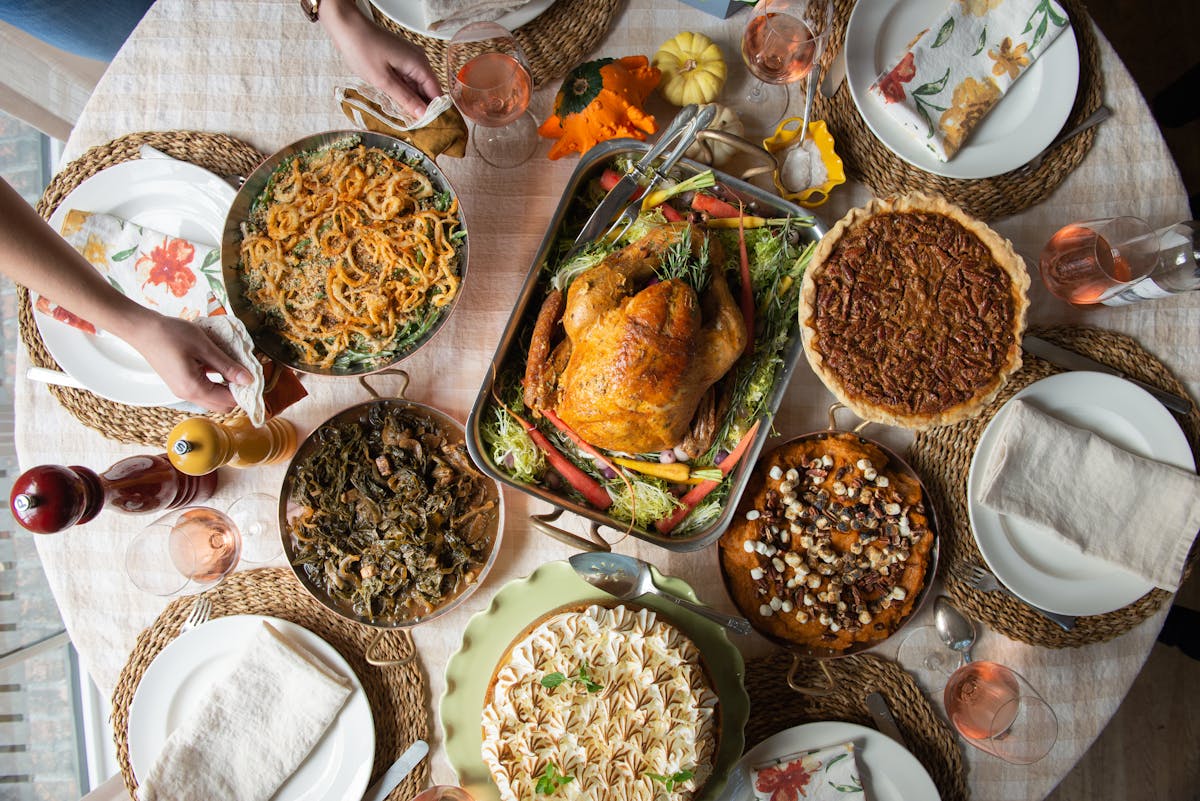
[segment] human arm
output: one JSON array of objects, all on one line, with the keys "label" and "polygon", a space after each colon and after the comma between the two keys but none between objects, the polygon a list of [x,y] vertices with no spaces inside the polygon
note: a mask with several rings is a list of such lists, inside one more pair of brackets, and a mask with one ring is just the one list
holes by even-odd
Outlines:
[{"label": "human arm", "polygon": [[13,188],[0,179],[0,269],[6,276],[130,344],[138,350],[176,396],[217,411],[230,411],[235,404],[228,388],[208,380],[206,373],[215,371],[234,384],[248,384],[253,380],[247,370],[222,351],[199,327],[180,319],[169,318],[142,306],[116,290],[68,243],[58,235]]},{"label": "human arm", "polygon": [[348,65],[358,76],[387,94],[416,119],[424,114],[428,102],[441,94],[440,86],[423,52],[416,46],[378,27],[358,10],[354,0],[322,0],[319,11],[319,20]]}]

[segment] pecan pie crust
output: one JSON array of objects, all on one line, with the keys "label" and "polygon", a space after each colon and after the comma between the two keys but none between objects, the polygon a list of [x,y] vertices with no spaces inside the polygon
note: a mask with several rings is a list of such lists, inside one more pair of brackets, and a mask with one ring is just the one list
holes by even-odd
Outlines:
[{"label": "pecan pie crust", "polygon": [[801,286],[800,318],[803,346],[813,369],[836,398],[864,419],[919,430],[972,417],[985,407],[1021,364],[1021,342],[1028,305],[1029,275],[1010,242],[942,198],[915,194],[873,200],[865,207],[851,210],[819,243]]}]

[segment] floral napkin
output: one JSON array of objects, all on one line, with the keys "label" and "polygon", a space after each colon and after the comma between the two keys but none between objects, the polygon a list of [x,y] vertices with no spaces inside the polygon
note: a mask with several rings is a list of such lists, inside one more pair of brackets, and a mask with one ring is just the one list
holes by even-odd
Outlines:
[{"label": "floral napkin", "polygon": [[879,76],[869,90],[887,112],[943,162],[950,160],[983,117],[999,102],[1012,84],[1023,74],[1069,24],[1067,14],[1055,0],[954,0],[946,11],[927,29]]},{"label": "floral napkin", "polygon": [[751,768],[751,780],[755,801],[862,801],[866,799],[855,756],[855,749],[852,741],[782,757]]},{"label": "floral napkin", "polygon": [[[117,289],[142,305],[166,315],[191,320],[206,316],[225,314],[225,293],[219,260],[219,249],[167,235],[108,214],[69,210],[62,225],[61,235]],[[40,297],[36,306],[40,312],[90,333],[96,333],[96,327]]]}]

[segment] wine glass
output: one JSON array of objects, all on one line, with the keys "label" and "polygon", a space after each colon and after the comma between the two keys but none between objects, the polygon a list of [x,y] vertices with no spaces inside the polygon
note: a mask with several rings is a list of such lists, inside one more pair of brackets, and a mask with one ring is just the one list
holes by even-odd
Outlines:
[{"label": "wine glass", "polygon": [[144,591],[163,596],[185,595],[203,591],[220,583],[239,563],[262,564],[271,561],[283,551],[278,529],[278,502],[274,497],[261,493],[252,493],[236,499],[225,511],[206,506],[195,506],[174,510],[158,518],[144,528],[130,541],[125,554],[125,571],[135,585]]},{"label": "wine glass", "polygon": [[1137,217],[1125,216],[1071,223],[1055,233],[1043,249],[1040,260],[1040,271],[1043,281],[1052,294],[1061,299],[1076,305],[1103,303],[1149,275],[1158,264],[1158,236],[1147,222]]},{"label": "wine glass", "polygon": [[743,34],[741,47],[743,60],[756,80],[745,98],[758,118],[770,122],[772,129],[782,119],[788,104],[788,92],[785,85],[807,77],[822,55],[833,21],[833,0],[763,0],[756,5]]},{"label": "wine glass", "polygon": [[128,576],[139,589],[160,596],[185,595],[203,591],[219,583],[238,564],[242,548],[242,535],[234,523],[224,512],[205,506],[192,506],[170,512],[147,525],[130,542],[125,551],[125,567]]},{"label": "wine glass", "polygon": [[495,22],[475,22],[460,28],[446,46],[446,72],[451,96],[462,114],[476,123],[472,136],[476,151],[490,165],[501,168],[510,168],[525,162],[533,153],[537,144],[535,120],[528,110],[532,88],[532,80],[524,57],[512,33]]},{"label": "wine glass", "polygon": [[951,675],[944,691],[944,702],[948,717],[961,735],[973,746],[1013,764],[1032,764],[1043,758],[1057,741],[1058,721],[1054,711],[1022,675],[1007,667],[990,661],[973,661],[965,664]]}]

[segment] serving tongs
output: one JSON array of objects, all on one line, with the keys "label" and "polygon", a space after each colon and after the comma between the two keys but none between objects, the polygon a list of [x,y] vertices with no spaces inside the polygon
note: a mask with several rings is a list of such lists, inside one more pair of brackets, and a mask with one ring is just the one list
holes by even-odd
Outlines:
[{"label": "serving tongs", "polygon": [[[619,238],[635,220],[639,213],[641,198],[661,181],[695,140],[699,132],[705,129],[715,118],[718,109],[712,104],[698,106],[693,104],[683,107],[655,144],[627,172],[594,210],[577,237],[568,259],[590,243],[601,238],[612,240]],[[675,145],[658,166],[654,164],[671,145]]]}]

